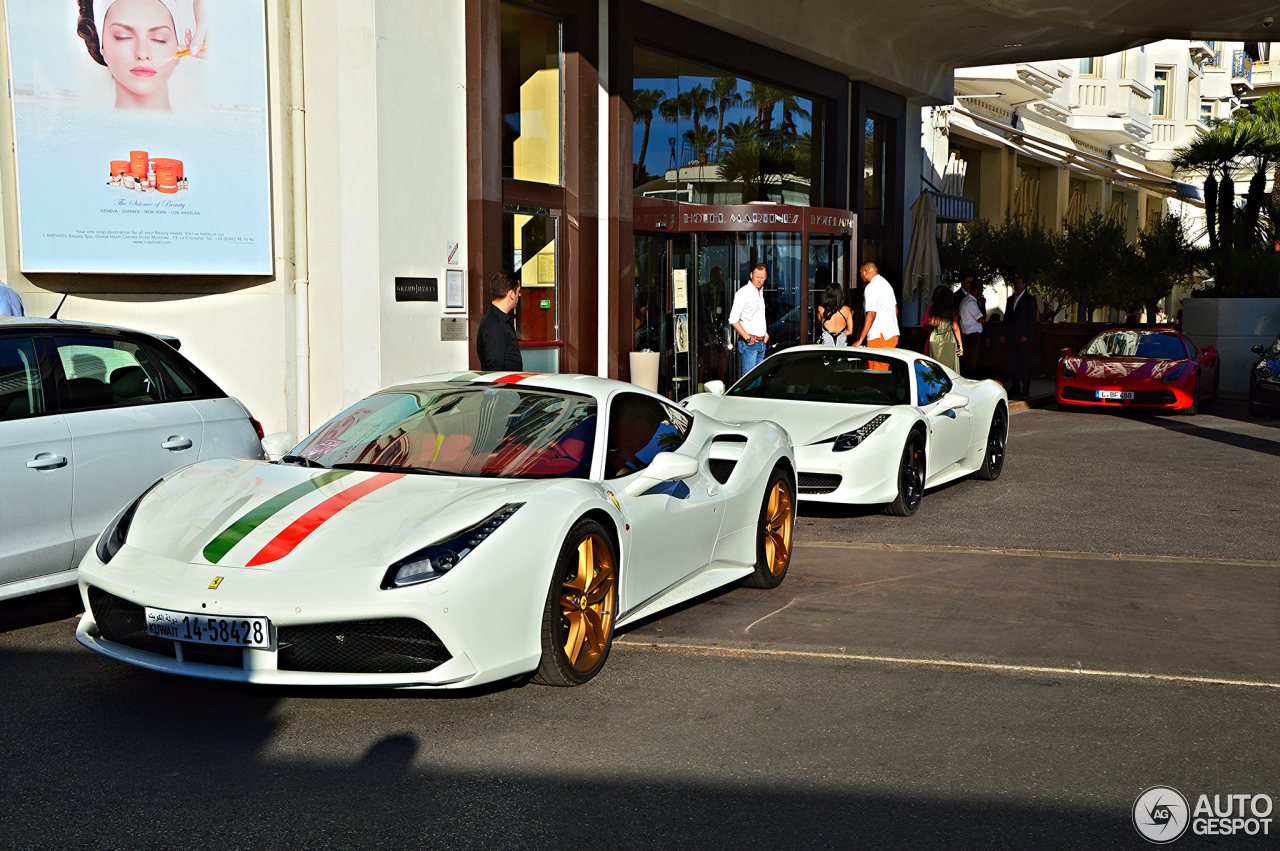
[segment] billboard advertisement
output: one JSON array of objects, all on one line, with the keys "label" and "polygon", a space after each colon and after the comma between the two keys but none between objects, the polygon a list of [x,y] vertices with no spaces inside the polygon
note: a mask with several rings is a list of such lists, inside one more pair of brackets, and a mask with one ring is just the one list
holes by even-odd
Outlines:
[{"label": "billboard advertisement", "polygon": [[261,0],[5,0],[17,172],[21,267],[23,272],[270,275],[272,265],[265,7]]}]

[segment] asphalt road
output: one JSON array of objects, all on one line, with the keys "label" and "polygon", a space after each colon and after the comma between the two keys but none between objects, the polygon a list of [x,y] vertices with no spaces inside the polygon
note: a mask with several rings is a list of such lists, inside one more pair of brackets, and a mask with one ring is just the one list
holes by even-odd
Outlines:
[{"label": "asphalt road", "polygon": [[[114,663],[75,644],[76,598],[59,592],[0,604],[0,794],[4,848],[866,848],[1146,848],[1132,825],[1134,800],[1147,787],[1164,783],[1187,795],[1265,794],[1280,802],[1280,571],[1265,524],[1279,465],[1276,424],[1204,415],[1196,420],[1065,414],[1050,410],[1015,414],[1009,468],[997,483],[966,481],[930,494],[915,519],[886,518],[861,512],[805,512],[788,580],[777,590],[729,589],[621,634],[602,676],[578,690],[507,685],[460,694],[266,689],[169,677]],[[1115,517],[1157,518],[1147,499],[1154,492],[1193,508],[1240,501],[1243,512],[1196,510],[1189,527],[1162,527],[1158,536],[1113,529]],[[1275,848],[1280,812],[1269,837],[1181,837],[1171,848]],[[1069,508],[1092,491],[1094,510],[1081,514]],[[981,517],[949,534],[947,525],[976,512]],[[1067,535],[1053,516],[1075,518]]]}]

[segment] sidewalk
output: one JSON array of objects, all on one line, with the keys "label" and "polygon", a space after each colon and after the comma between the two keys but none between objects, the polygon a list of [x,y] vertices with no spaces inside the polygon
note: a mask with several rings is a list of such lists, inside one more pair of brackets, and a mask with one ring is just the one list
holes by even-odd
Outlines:
[{"label": "sidewalk", "polygon": [[1056,381],[1051,378],[1032,378],[1031,383],[1031,391],[1029,397],[1025,399],[1010,399],[1009,404],[1010,414],[1038,408],[1052,407],[1055,402]]}]

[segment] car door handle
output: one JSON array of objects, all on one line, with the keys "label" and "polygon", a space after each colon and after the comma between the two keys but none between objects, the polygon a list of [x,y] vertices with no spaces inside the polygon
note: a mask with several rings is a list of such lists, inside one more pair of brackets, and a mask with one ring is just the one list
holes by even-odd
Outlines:
[{"label": "car door handle", "polygon": [[68,462],[66,457],[50,453],[43,453],[32,460],[25,463],[28,468],[40,470],[45,469],[54,469],[66,466]]},{"label": "car door handle", "polygon": [[193,445],[192,439],[179,436],[172,436],[160,445],[167,450],[178,451],[188,449]]}]

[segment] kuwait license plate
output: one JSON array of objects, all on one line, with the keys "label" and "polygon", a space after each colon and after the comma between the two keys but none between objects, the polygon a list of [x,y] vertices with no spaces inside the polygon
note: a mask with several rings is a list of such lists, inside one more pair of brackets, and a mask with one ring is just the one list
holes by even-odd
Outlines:
[{"label": "kuwait license plate", "polygon": [[1133,391],[1105,390],[1098,390],[1096,393],[1096,398],[1101,399],[1108,399],[1131,400],[1135,397]]},{"label": "kuwait license plate", "polygon": [[269,619],[264,617],[218,617],[201,615],[144,607],[147,634],[159,638],[206,644],[259,648],[271,648],[270,638]]}]

